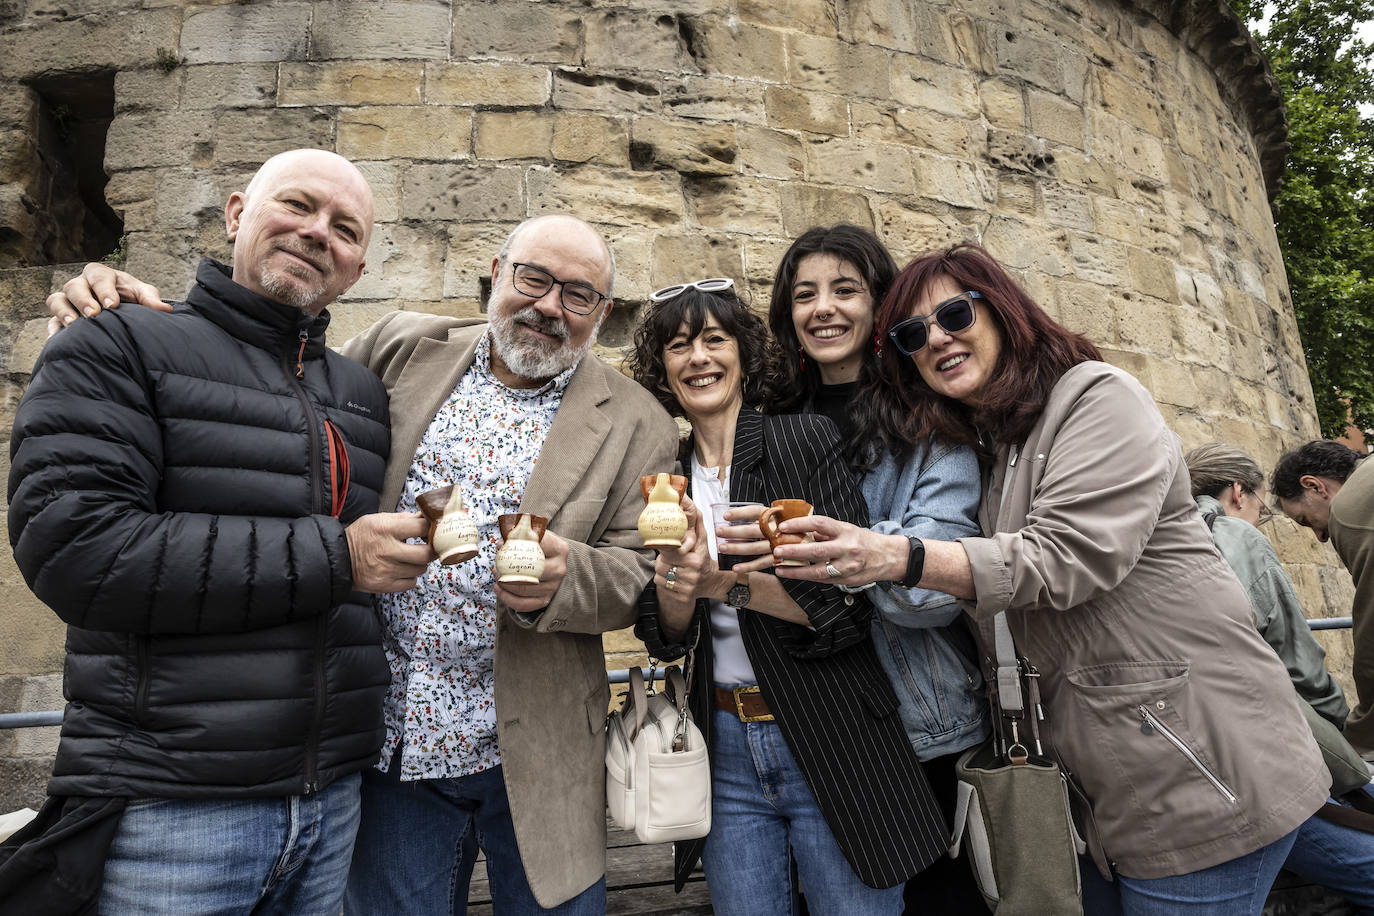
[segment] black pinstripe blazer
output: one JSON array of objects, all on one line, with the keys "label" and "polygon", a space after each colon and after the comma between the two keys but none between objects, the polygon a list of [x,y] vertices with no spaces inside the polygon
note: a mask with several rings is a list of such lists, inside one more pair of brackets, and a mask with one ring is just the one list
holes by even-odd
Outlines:
[{"label": "black pinstripe blazer", "polygon": [[[889,887],[906,880],[947,851],[949,831],[897,715],[898,700],[878,660],[870,638],[871,606],[864,596],[819,583],[783,580],[786,591],[810,617],[812,629],[759,613],[740,611],[742,639],[765,699],[824,816],[855,873],[870,887]],[[817,415],[764,416],[745,407],[737,420],[730,477],[730,499],[766,503],[778,498],[806,498],[819,513],[867,527],[869,512],[856,483],[841,457],[839,436],[832,421]],[[713,665],[708,626],[699,646],[690,703],[696,721],[711,744]],[[637,633],[655,657],[667,660],[684,656],[686,644],[666,644],[658,627],[656,591],[652,581],[642,596]],[[704,839],[675,844],[675,881],[679,891],[701,855]],[[709,602],[699,600],[688,644],[703,630]]]}]

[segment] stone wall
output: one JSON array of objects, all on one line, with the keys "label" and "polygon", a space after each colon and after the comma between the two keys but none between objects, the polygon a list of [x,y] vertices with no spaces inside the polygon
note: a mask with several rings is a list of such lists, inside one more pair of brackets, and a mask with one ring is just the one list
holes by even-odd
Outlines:
[{"label": "stone wall", "polygon": [[[1187,447],[1219,437],[1249,449],[1268,466],[1282,449],[1317,434],[1307,377],[1268,204],[1285,152],[1281,100],[1252,41],[1222,3],[1106,0],[493,0],[186,2],[175,0],[0,0],[0,96],[4,119],[0,160],[34,133],[20,101],[30,82],[73,73],[114,73],[114,116],[106,145],[107,199],[123,218],[129,269],[178,297],[200,252],[225,257],[221,204],[270,153],[311,144],[357,160],[376,190],[378,223],[364,277],[335,315],[339,340],[396,307],[465,315],[480,314],[491,255],[517,220],[546,211],[572,211],[601,226],[620,264],[617,309],[602,336],[608,352],[624,344],[647,291],[688,277],[737,276],[762,307],[775,263],[791,238],[811,225],[845,219],[877,230],[901,261],[928,247],[973,238],[1012,266],[1039,302],[1147,384]],[[47,701],[60,657],[60,629],[26,591],[7,554],[0,563],[4,663],[0,710]],[[0,357],[5,363],[4,429],[42,340],[42,299],[59,267],[0,270]],[[1346,613],[1352,590],[1332,552],[1280,521],[1272,527],[1310,615]],[[23,225],[5,183],[12,175],[0,169],[0,228]],[[0,759],[34,760],[36,736],[0,742]],[[1322,634],[1335,670],[1349,671],[1348,636]],[[636,657],[637,644],[622,633],[609,639],[611,668]]]}]

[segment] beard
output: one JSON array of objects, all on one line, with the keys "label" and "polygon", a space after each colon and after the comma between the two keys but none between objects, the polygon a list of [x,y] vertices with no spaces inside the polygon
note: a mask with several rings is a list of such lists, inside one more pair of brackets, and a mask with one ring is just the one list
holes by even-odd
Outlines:
[{"label": "beard", "polygon": [[[493,310],[488,317],[494,351],[511,371],[524,378],[532,380],[544,380],[558,375],[577,364],[588,351],[595,340],[605,313],[581,347],[571,343],[566,323],[561,318],[545,316],[532,305],[513,312]],[[532,339],[520,332],[522,325],[555,338],[551,341]]]},{"label": "beard", "polygon": [[322,250],[308,250],[304,246],[277,244],[278,248],[308,259],[313,263],[322,263],[322,271],[315,271],[303,265],[292,264],[286,267],[264,266],[259,283],[271,298],[281,303],[312,314],[317,314],[321,309],[315,307],[324,294],[332,268],[328,261],[328,254]]}]

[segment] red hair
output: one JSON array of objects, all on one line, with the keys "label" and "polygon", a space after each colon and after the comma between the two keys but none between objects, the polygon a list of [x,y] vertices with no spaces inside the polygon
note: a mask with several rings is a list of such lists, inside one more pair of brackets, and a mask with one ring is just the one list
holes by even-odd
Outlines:
[{"label": "red hair", "polygon": [[[900,455],[909,454],[913,446],[931,435],[975,445],[982,430],[999,443],[1020,443],[1039,418],[1051,390],[1066,370],[1081,362],[1102,359],[1098,349],[1083,336],[1065,328],[1052,319],[981,246],[963,242],[948,249],[919,256],[900,272],[875,314],[875,326],[883,345],[879,363],[880,384],[874,390],[878,429],[890,449]],[[922,291],[941,276],[949,278],[959,289],[982,292],[985,312],[993,318],[1002,341],[997,365],[979,393],[977,409],[933,392],[921,377],[912,360],[900,352],[886,335],[895,324],[909,316]]]}]

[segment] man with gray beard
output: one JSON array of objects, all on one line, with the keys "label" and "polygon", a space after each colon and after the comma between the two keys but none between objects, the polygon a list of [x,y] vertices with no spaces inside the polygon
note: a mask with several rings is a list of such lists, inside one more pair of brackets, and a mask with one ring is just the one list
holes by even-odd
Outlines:
[{"label": "man with gray beard", "polygon": [[[379,505],[402,512],[414,511],[418,493],[451,483],[459,488],[481,535],[479,556],[456,566],[430,565],[413,590],[378,600],[392,680],[385,702],[386,741],[377,768],[363,774],[362,815],[345,902],[346,913],[461,914],[477,849],[484,849],[496,912],[602,914],[606,910],[604,724],[609,701],[601,633],[633,624],[639,594],[652,576],[652,557],[637,535],[641,476],[671,470],[677,446],[677,426],[648,392],[588,352],[610,308],[615,260],[596,229],[571,216],[543,216],[518,225],[491,263],[490,323],[396,311],[344,346],[343,353],[375,371],[391,395],[392,440]],[[500,513],[534,513],[550,520],[541,544],[547,561],[539,583],[499,585],[492,571]],[[91,269],[48,301],[58,327],[115,294],[115,273]],[[156,301],[156,291],[120,274],[119,287],[137,301]]]}]

